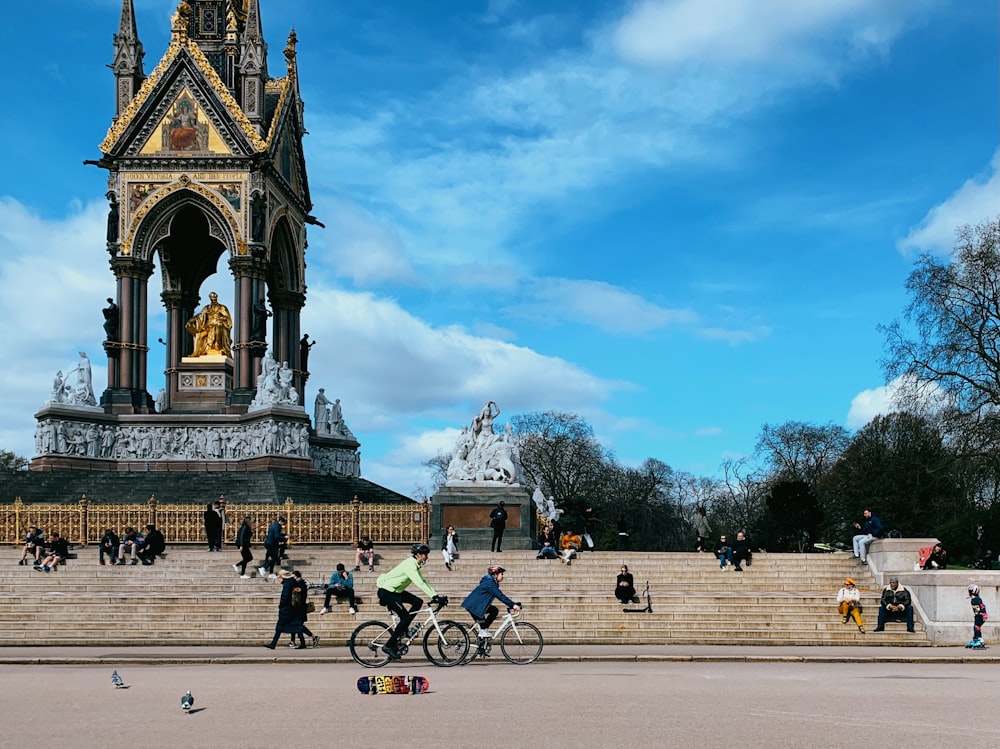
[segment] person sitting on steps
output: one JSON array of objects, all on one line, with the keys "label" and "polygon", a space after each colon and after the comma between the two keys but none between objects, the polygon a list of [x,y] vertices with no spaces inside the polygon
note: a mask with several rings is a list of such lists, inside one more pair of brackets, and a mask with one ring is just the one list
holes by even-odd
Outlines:
[{"label": "person sitting on steps", "polygon": [[165,551],[165,539],[162,533],[152,524],[146,525],[146,532],[144,542],[137,553],[143,565],[150,565],[154,564],[156,557]]},{"label": "person sitting on steps", "polygon": [[353,573],[346,570],[344,563],[338,563],[326,587],[324,605],[319,615],[324,615],[330,612],[331,597],[335,596],[338,600],[344,598],[348,600],[350,614],[356,614],[356,599],[354,589]]},{"label": "person sitting on steps", "polygon": [[55,570],[60,563],[64,563],[69,554],[69,543],[67,539],[61,537],[59,533],[54,531],[51,539],[46,550],[46,554],[40,561],[35,563],[35,569],[47,572]]},{"label": "person sitting on steps", "polygon": [[860,633],[865,633],[861,615],[860,594],[855,585],[855,581],[851,578],[847,578],[837,595],[838,610],[843,618],[843,623],[847,623],[849,618],[853,618],[857,626]]},{"label": "person sitting on steps", "polygon": [[616,579],[615,597],[623,604],[639,602],[634,585],[634,576],[630,573],[627,564],[622,564],[621,570]]},{"label": "person sitting on steps", "polygon": [[38,527],[34,526],[29,526],[27,530],[25,542],[23,546],[21,558],[18,563],[20,565],[27,565],[27,558],[29,555],[33,557],[33,563],[37,564],[40,560],[44,547],[44,535]]},{"label": "person sitting on steps", "polygon": [[567,530],[560,538],[559,544],[560,548],[560,561],[568,566],[570,565],[573,558],[577,555],[582,543],[580,536],[573,530]]},{"label": "person sitting on steps", "polygon": [[362,562],[368,565],[369,572],[373,572],[375,557],[374,544],[370,537],[365,535],[358,541],[356,549],[354,571],[360,571]]},{"label": "person sitting on steps", "polygon": [[882,632],[887,618],[904,617],[908,632],[914,632],[914,616],[910,592],[900,584],[896,576],[890,578],[889,584],[883,590],[880,603],[877,626],[874,632]]},{"label": "person sitting on steps", "polygon": [[748,567],[752,565],[752,553],[749,542],[746,538],[744,532],[739,531],[731,549],[731,560],[734,566],[734,571],[743,572],[741,562],[745,562]]}]

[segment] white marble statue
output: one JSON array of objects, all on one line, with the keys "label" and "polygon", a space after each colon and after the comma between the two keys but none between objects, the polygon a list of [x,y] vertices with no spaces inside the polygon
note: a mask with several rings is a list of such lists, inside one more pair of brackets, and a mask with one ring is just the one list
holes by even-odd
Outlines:
[{"label": "white marble statue", "polygon": [[485,482],[516,485],[518,476],[516,447],[512,431],[508,424],[503,435],[496,434],[493,428],[494,419],[501,413],[495,402],[489,401],[473,419],[469,427],[462,428],[446,473],[448,483]]},{"label": "white marble statue", "polygon": [[298,392],[293,386],[293,372],[284,361],[280,367],[272,356],[264,355],[261,364],[261,371],[257,378],[256,386],[257,390],[253,400],[248,409],[251,412],[278,405],[302,408],[299,404]]},{"label": "white marble statue", "polygon": [[155,409],[157,413],[163,413],[165,409],[166,395],[166,388],[161,388],[157,394],[155,401]]},{"label": "white marble statue", "polygon": [[546,504],[545,497],[540,486],[537,485],[532,495],[532,500],[536,507],[537,512],[543,515],[546,515]]},{"label": "white marble statue", "polygon": [[325,395],[325,389],[320,387],[314,402],[314,421],[315,429],[317,434],[325,434],[330,431],[329,426],[330,422],[329,415],[329,409],[330,401]]},{"label": "white marble statue", "polygon": [[546,516],[549,521],[554,523],[558,522],[559,518],[564,514],[564,510],[557,508],[554,501],[554,497],[550,496],[546,503]]}]

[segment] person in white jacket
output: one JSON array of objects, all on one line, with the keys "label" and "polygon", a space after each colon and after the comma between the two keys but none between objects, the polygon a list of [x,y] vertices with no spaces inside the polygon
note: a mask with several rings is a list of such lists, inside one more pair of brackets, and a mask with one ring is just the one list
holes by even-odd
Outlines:
[{"label": "person in white jacket", "polygon": [[849,618],[853,618],[857,626],[860,633],[865,633],[864,627],[861,615],[860,594],[855,585],[855,580],[848,578],[844,581],[844,585],[838,592],[837,596],[838,610],[843,618],[843,623],[847,623]]}]

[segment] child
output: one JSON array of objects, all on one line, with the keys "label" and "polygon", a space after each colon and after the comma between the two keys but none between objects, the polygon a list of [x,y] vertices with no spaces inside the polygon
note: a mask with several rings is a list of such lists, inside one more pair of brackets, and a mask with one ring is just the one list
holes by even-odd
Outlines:
[{"label": "child", "polygon": [[498,599],[515,612],[520,611],[521,604],[510,599],[500,590],[500,584],[504,579],[505,568],[498,565],[491,565],[477,586],[469,594],[462,603],[462,607],[469,613],[479,627],[481,637],[491,636],[488,631],[500,611],[492,603],[493,599]]},{"label": "child", "polygon": [[980,590],[978,585],[973,584],[968,587],[968,593],[970,597],[974,616],[973,633],[973,639],[965,645],[968,648],[985,649],[985,644],[982,637],[982,625],[988,618],[987,610],[980,596]]}]

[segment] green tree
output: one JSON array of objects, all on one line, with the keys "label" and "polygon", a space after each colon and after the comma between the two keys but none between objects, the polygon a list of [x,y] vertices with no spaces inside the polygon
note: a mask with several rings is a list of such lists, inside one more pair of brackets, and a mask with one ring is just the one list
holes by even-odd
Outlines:
[{"label": "green tree", "polygon": [[21,456],[11,451],[4,450],[0,450],[0,473],[10,473],[27,470],[30,462],[27,458]]},{"label": "green tree", "polygon": [[[826,514],[822,529],[831,541],[846,541],[854,534],[853,523],[859,519],[864,508],[870,506],[887,529],[897,529],[905,536],[930,536],[953,524],[956,518],[968,515],[968,505],[956,480],[956,459],[944,442],[941,431],[925,417],[907,413],[893,413],[876,417],[857,433],[841,460],[821,483],[820,490]],[[948,543],[963,546],[969,541],[956,538],[940,539]]]}]

